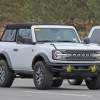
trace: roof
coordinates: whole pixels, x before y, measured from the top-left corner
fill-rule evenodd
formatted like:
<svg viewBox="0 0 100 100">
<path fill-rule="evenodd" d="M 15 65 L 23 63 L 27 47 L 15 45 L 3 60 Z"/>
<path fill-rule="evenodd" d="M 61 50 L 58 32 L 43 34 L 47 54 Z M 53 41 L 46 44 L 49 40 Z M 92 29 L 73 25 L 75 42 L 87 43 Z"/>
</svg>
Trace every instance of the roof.
<svg viewBox="0 0 100 100">
<path fill-rule="evenodd" d="M 11 28 L 31 28 L 31 26 L 35 26 L 34 25 L 33 23 L 28 23 L 24 24 L 9 24 L 5 25 L 5 28 L 8 28 L 6 29 Z M 66 27 L 69 28 L 73 28 L 75 27 L 71 26 L 67 25 L 69 26 L 65 25 L 55 24 L 49 25 L 51 24 L 37 24 L 39 25 L 35 25 L 36 26 L 49 27 L 64 27 L 62 28 Z"/>
<path fill-rule="evenodd" d="M 30 23 L 32 24 L 8 24 L 4 27 L 9 28 L 20 28 L 18 27 L 25 28 L 32 28 L 30 27 L 34 24 Z"/>
</svg>

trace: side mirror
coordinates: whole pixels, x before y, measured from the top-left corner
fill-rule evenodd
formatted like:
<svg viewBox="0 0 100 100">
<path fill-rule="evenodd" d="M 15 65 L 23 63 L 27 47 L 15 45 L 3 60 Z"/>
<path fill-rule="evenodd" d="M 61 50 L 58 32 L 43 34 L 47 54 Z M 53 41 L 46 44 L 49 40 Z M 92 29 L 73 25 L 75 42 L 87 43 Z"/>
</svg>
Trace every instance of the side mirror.
<svg viewBox="0 0 100 100">
<path fill-rule="evenodd" d="M 28 38 L 24 37 L 23 39 L 23 43 L 27 44 L 31 44 L 35 45 L 36 43 L 37 42 L 33 42 L 31 38 Z"/>
<path fill-rule="evenodd" d="M 16 39 L 17 43 L 28 44 L 36 44 L 34 43 L 33 42 L 31 38 L 21 37 L 20 36 Z"/>
<path fill-rule="evenodd" d="M 23 41 L 23 43 L 30 44 L 32 44 L 32 40 L 29 38 L 25 38 L 24 36 Z"/>
<path fill-rule="evenodd" d="M 83 43 L 88 44 L 90 43 L 90 39 L 87 37 L 83 39 Z"/>
</svg>

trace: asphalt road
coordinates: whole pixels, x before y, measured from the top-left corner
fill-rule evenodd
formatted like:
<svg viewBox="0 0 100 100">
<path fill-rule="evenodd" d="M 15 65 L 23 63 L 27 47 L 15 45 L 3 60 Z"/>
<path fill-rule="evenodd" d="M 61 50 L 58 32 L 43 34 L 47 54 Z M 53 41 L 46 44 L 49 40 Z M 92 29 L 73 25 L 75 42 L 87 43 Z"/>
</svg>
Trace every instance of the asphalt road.
<svg viewBox="0 0 100 100">
<path fill-rule="evenodd" d="M 36 90 L 33 83 L 33 80 L 29 79 L 16 79 L 13 84 L 11 88 L 0 88 L 0 100 L 99 100 L 100 98 L 100 90 L 92 90 L 92 91 L 87 88 L 84 83 L 80 86 L 71 86 L 66 82 L 68 81 L 64 81 L 62 86 L 61 87 L 57 89 L 55 88 L 48 90 Z"/>
</svg>

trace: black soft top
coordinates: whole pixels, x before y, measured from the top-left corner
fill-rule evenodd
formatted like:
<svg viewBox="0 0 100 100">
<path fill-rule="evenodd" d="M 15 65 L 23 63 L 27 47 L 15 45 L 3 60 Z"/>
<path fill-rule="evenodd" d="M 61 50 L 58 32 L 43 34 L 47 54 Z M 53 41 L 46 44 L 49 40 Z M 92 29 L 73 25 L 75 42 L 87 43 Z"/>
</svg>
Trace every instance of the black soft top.
<svg viewBox="0 0 100 100">
<path fill-rule="evenodd" d="M 32 24 L 9 24 L 5 25 L 5 28 L 7 29 L 11 28 L 9 29 L 14 28 L 32 28 L 30 27 L 34 24 L 30 23 Z"/>
</svg>

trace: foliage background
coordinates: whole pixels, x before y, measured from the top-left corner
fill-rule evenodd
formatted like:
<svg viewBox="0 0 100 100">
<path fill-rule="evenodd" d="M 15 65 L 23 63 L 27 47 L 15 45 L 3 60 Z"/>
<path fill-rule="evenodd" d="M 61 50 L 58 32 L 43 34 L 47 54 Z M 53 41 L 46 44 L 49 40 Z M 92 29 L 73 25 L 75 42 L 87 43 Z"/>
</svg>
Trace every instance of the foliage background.
<svg viewBox="0 0 100 100">
<path fill-rule="evenodd" d="M 95 25 L 99 25 L 100 23 L 100 0 L 0 0 L 0 26 L 2 30 L 2 26 L 8 23 L 28 23 L 32 22 L 35 24 L 59 24 L 74 25 L 77 29 L 81 36 L 84 37 L 89 31 L 91 27 Z"/>
</svg>

